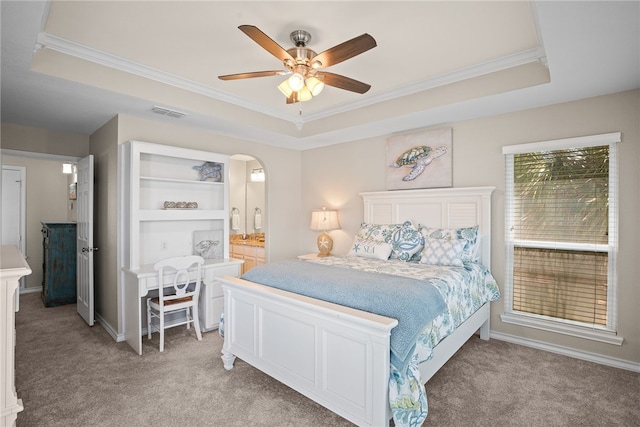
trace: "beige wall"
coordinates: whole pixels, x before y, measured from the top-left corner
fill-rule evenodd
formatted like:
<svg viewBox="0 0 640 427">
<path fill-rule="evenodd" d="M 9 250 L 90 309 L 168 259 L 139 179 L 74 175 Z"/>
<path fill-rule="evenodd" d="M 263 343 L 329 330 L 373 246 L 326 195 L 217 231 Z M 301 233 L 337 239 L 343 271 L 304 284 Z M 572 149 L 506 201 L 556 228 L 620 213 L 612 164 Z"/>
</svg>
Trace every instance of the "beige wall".
<svg viewBox="0 0 640 427">
<path fill-rule="evenodd" d="M 2 137 L 1 146 L 3 149 L 7 149 L 38 153 L 42 153 L 82 158 L 89 154 L 89 136 L 85 135 L 51 130 L 28 127 L 9 123 L 1 123 L 1 133 Z"/>
<path fill-rule="evenodd" d="M 638 284 L 640 273 L 638 258 L 640 251 L 639 196 L 640 172 L 640 90 L 621 93 L 474 120 L 444 124 L 453 128 L 453 186 L 458 187 L 487 185 L 496 187 L 492 200 L 492 271 L 500 285 L 504 281 L 504 166 L 502 146 L 507 145 L 622 131 L 622 141 L 619 145 L 620 167 L 620 234 L 618 264 L 618 333 L 626 339 L 621 347 L 502 323 L 500 319 L 504 305 L 503 301 L 492 303 L 492 330 L 502 333 L 638 363 L 640 359 L 640 291 Z M 308 219 L 312 210 L 323 205 L 339 209 L 339 219 L 343 229 L 332 232 L 335 253 L 344 254 L 350 247 L 352 236 L 356 233 L 363 214 L 362 202 L 358 192 L 385 190 L 385 152 L 386 136 L 311 150 L 302 153 L 302 217 Z M 315 233 L 302 227 L 300 248 L 307 252 L 315 252 Z M 332 172 L 326 176 L 327 165 Z"/>
<path fill-rule="evenodd" d="M 119 262 L 117 253 L 118 243 L 117 236 L 120 204 L 117 191 L 118 181 L 118 145 L 130 140 L 136 140 L 228 154 L 249 154 L 257 159 L 264 166 L 268 179 L 266 186 L 266 200 L 267 209 L 272 206 L 279 214 L 269 216 L 265 228 L 270 233 L 266 243 L 269 260 L 273 261 L 294 257 L 299 253 L 297 232 L 300 228 L 300 152 L 220 136 L 210 132 L 144 120 L 128 116 L 120 115 L 112 120 L 91 136 L 91 152 L 95 157 L 96 179 L 95 229 L 96 243 L 101 249 L 96 260 L 96 313 L 114 333 L 123 334 L 122 317 L 117 303 L 121 297 L 118 291 Z"/>
<path fill-rule="evenodd" d="M 68 199 L 68 175 L 62 174 L 62 162 L 19 156 L 2 155 L 2 165 L 21 166 L 25 167 L 26 173 L 26 255 L 28 263 L 32 270 L 32 275 L 26 276 L 25 283 L 27 290 L 41 289 L 43 274 L 42 266 L 43 258 L 43 252 L 41 228 L 41 221 L 68 221 L 70 201 Z"/>
<path fill-rule="evenodd" d="M 112 334 L 117 334 L 122 328 L 119 312 L 120 308 L 117 302 L 119 297 L 117 284 L 119 269 L 117 263 L 117 224 L 119 219 L 117 199 L 118 155 L 117 151 L 118 119 L 116 116 L 91 135 L 90 146 L 90 152 L 94 157 L 94 246 L 100 249 L 94 253 L 94 303 L 96 319 L 101 321 Z"/>
<path fill-rule="evenodd" d="M 22 166 L 26 168 L 26 252 L 27 260 L 33 273 L 25 278 L 27 290 L 40 290 L 42 285 L 42 248 L 41 221 L 62 221 L 75 220 L 76 208 L 75 203 L 68 200 L 69 185 L 71 181 L 70 176 L 62 173 L 62 159 L 70 160 L 86 156 L 89 148 L 89 136 L 28 127 L 2 122 L 0 146 L 3 150 L 10 150 L 11 155 L 4 154 L 1 161 L 3 165 Z"/>
</svg>

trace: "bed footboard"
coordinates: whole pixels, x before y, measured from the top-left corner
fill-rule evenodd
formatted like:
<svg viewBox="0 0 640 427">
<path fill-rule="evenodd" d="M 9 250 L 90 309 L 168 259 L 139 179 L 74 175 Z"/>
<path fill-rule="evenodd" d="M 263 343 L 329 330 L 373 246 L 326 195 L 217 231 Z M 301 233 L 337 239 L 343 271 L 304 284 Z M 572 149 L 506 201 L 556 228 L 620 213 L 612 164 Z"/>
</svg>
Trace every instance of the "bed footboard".
<svg viewBox="0 0 640 427">
<path fill-rule="evenodd" d="M 387 425 L 389 419 L 388 386 L 390 367 L 390 332 L 397 324 L 397 320 L 341 306 L 231 277 L 220 277 L 224 293 L 225 309 L 224 342 L 222 359 L 226 369 L 232 369 L 235 358 L 239 358 L 357 425 Z"/>
</svg>

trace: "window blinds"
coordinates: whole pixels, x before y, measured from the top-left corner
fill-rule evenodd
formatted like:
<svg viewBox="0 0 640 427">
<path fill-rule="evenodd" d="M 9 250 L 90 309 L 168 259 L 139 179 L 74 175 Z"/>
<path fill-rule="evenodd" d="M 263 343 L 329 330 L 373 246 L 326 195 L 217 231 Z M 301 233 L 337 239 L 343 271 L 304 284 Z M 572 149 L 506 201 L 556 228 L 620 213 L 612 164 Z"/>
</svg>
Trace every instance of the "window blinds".
<svg viewBox="0 0 640 427">
<path fill-rule="evenodd" d="M 505 297 L 509 298 L 507 311 L 526 313 L 558 321 L 611 329 L 614 325 L 615 273 L 612 262 L 615 253 L 617 229 L 615 147 L 614 141 L 602 141 L 598 136 L 543 143 L 505 147 L 507 170 L 507 290 Z"/>
</svg>

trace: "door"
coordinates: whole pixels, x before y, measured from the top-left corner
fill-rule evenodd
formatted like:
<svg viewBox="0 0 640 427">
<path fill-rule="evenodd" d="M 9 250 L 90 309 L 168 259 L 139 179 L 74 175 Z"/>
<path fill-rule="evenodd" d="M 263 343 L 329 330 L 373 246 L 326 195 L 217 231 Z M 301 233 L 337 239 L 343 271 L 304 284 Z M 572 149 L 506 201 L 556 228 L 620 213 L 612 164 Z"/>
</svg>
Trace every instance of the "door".
<svg viewBox="0 0 640 427">
<path fill-rule="evenodd" d="M 25 234 L 25 226 L 26 220 L 25 216 L 26 196 L 26 167 L 14 166 L 2 165 L 2 176 L 1 217 L 2 221 L 1 236 L 1 241 L 2 245 L 16 245 L 24 258 L 26 253 Z M 25 277 L 20 278 L 20 289 L 25 289 Z"/>
<path fill-rule="evenodd" d="M 94 162 L 93 155 L 89 156 L 80 160 L 77 165 L 77 311 L 90 327 L 94 325 L 94 259 L 93 254 L 95 250 L 93 239 Z"/>
</svg>

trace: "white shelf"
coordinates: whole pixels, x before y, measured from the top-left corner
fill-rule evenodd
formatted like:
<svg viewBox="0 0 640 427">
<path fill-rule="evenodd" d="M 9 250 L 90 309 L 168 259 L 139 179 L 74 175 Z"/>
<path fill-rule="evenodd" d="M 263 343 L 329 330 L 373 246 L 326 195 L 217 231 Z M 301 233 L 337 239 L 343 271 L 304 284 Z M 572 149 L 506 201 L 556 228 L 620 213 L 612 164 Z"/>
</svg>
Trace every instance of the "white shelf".
<svg viewBox="0 0 640 427">
<path fill-rule="evenodd" d="M 181 179 L 177 179 L 158 177 L 145 176 L 141 176 L 138 178 L 142 181 L 151 181 L 158 182 L 173 183 L 190 185 L 205 185 L 224 186 L 225 182 L 203 181 L 197 180 Z"/>
<path fill-rule="evenodd" d="M 157 210 L 139 210 L 139 221 L 177 221 L 200 220 L 223 220 L 229 215 L 223 210 L 213 210 L 191 209 L 161 209 Z"/>
</svg>

